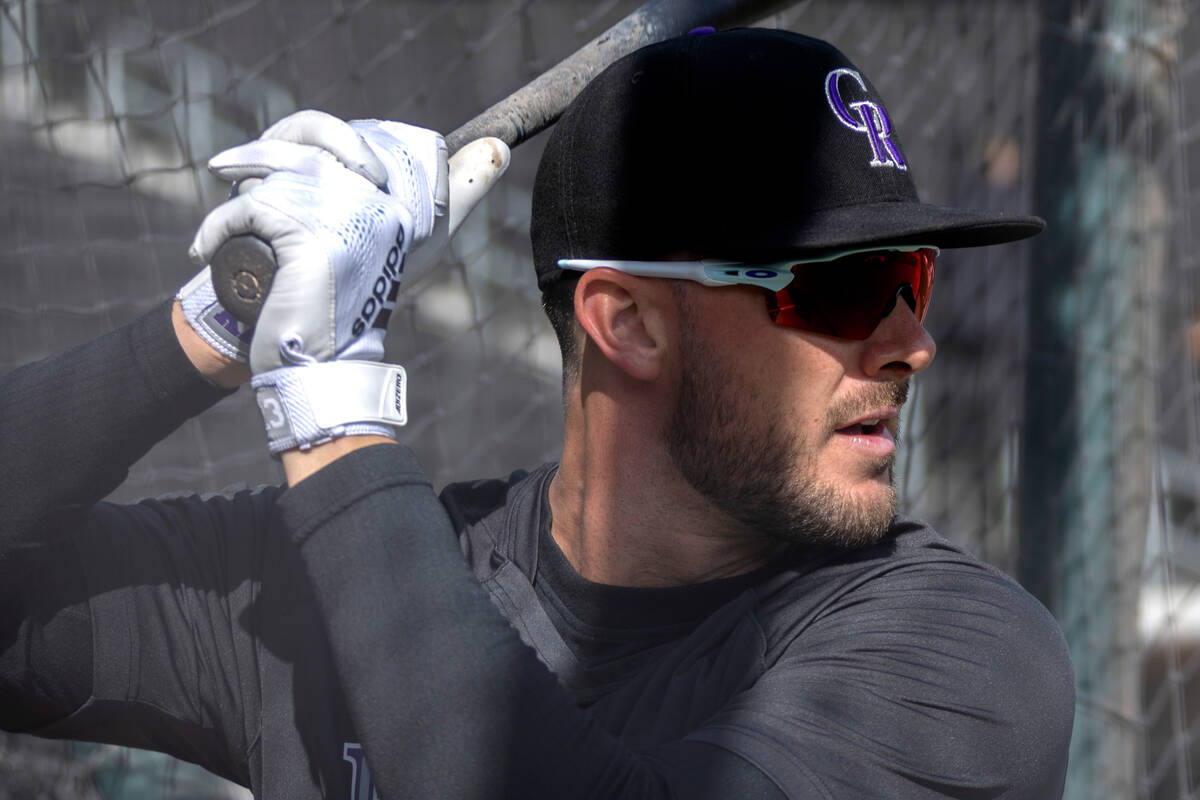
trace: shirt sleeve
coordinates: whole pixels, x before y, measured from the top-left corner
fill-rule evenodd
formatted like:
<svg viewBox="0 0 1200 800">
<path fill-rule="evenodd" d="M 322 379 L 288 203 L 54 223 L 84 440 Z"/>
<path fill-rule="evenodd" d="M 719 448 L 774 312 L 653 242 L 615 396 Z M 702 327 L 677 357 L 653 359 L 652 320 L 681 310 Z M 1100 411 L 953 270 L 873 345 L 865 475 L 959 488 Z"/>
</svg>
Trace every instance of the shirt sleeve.
<svg viewBox="0 0 1200 800">
<path fill-rule="evenodd" d="M 896 555 L 873 566 L 850 565 L 830 577 L 823 603 L 755 685 L 731 701 L 696 738 L 738 752 L 786 782 L 815 782 L 828 797 L 1044 799 L 1062 797 L 1074 711 L 1073 673 L 1062 632 L 1044 607 L 1009 578 L 948 548 L 942 554 L 924 549 L 919 559 Z"/>
<path fill-rule="evenodd" d="M 199 761 L 220 774 L 244 780 L 245 707 L 257 696 L 245 686 L 253 671 L 253 650 L 239 616 L 251 602 L 249 577 L 261 539 L 252 535 L 273 499 L 248 492 L 231 498 L 184 498 L 122 506 L 97 502 L 123 480 L 129 466 L 176 426 L 226 395 L 195 372 L 175 341 L 166 305 L 125 327 L 89 343 L 19 369 L 0 379 L 0 481 L 7 487 L 0 495 L 0 725 L 8 730 L 149 747 Z"/>
<path fill-rule="evenodd" d="M 67 713 L 26 731 L 41 736 L 95 741 L 158 750 L 198 764 L 228 779 L 248 785 L 250 752 L 260 726 L 259 635 L 256 609 L 264 551 L 273 512 L 273 489 L 204 497 L 196 496 L 144 501 L 133 506 L 96 505 L 81 528 L 65 541 L 76 552 L 78 582 L 58 594 L 30 591 L 31 602 L 47 608 L 44 626 L 34 614 L 24 617 L 29 631 L 4 657 L 4 691 L 22 694 L 12 684 L 28 680 L 70 682 L 73 691 L 64 697 L 53 691 L 46 707 Z M 72 644 L 61 641 L 65 631 L 57 620 L 61 616 L 85 619 L 87 627 L 71 626 L 79 638 Z M 63 668 L 53 656 L 65 652 L 71 653 Z M 90 659 L 82 663 L 76 650 L 90 652 Z"/>
<path fill-rule="evenodd" d="M 130 466 L 183 422 L 207 408 L 229 393 L 207 382 L 190 364 L 177 342 L 170 320 L 170 304 L 163 304 L 132 323 L 91 341 L 17 369 L 0 378 L 0 478 L 6 490 L 0 496 L 0 549 L 46 540 L 85 510 L 115 489 L 126 477 Z"/>
</svg>

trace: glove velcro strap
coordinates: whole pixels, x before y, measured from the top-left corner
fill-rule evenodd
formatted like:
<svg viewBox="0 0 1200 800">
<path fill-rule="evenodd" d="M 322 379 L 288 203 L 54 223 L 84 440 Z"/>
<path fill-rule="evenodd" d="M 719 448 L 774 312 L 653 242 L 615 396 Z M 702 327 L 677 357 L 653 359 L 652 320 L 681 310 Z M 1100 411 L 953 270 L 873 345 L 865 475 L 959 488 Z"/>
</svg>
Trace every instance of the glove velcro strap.
<svg viewBox="0 0 1200 800">
<path fill-rule="evenodd" d="M 305 450 L 343 436 L 373 434 L 395 437 L 392 427 L 406 425 L 406 372 L 399 366 L 367 361 L 334 361 L 276 369 L 253 377 L 251 382 L 267 433 L 271 454 L 294 448 Z"/>
</svg>

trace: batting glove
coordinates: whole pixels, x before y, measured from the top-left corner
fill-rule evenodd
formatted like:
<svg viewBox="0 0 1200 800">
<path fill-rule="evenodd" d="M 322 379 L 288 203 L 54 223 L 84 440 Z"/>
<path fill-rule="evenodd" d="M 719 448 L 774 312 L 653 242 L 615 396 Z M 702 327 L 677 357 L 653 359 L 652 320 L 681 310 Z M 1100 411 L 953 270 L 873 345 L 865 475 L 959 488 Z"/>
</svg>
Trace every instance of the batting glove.
<svg viewBox="0 0 1200 800">
<path fill-rule="evenodd" d="M 408 150 L 401 144 L 406 136 L 419 140 L 428 148 L 445 150 L 441 137 L 401 123 L 367 120 L 348 123 L 318 110 L 303 110 L 284 118 L 267 129 L 257 140 L 220 152 L 208 164 L 214 174 L 234 183 L 233 195 L 248 191 L 273 172 L 292 172 L 318 177 L 332 175 L 347 169 L 366 178 L 385 191 L 401 191 L 400 201 L 432 226 L 431 214 L 441 215 L 445 212 L 447 187 L 445 152 L 422 152 L 423 166 L 437 170 L 433 208 L 426 208 L 428 201 L 411 174 L 413 167 Z M 252 328 L 233 317 L 218 301 L 212 282 L 210 269 L 206 266 L 176 293 L 186 320 L 204 341 L 228 359 L 244 364 L 248 362 Z"/>
<path fill-rule="evenodd" d="M 324 112 L 309 109 L 291 114 L 268 128 L 257 140 L 225 150 L 209 160 L 209 169 L 217 176 L 249 187 L 276 171 L 287 171 L 318 177 L 342 169 L 350 170 L 397 198 L 421 221 L 430 215 L 443 216 L 448 204 L 448 169 L 444 139 L 434 132 L 398 122 L 381 120 L 358 120 L 347 122 Z M 415 170 L 425 170 L 424 176 L 413 175 Z M 433 191 L 432 197 L 423 189 L 427 186 Z"/>
<path fill-rule="evenodd" d="M 447 207 L 448 180 L 444 142 L 435 132 L 391 122 L 345 123 L 316 111 L 290 117 L 267 132 L 283 130 L 307 141 L 264 139 L 218 155 L 212 166 L 218 175 L 243 182 L 238 195 L 212 211 L 201 225 L 192 247 L 192 256 L 204 264 L 230 236 L 251 232 L 271 243 L 279 266 L 252 335 L 248 363 L 273 454 L 295 447 L 305 449 L 343 435 L 366 434 L 392 435 L 391 426 L 405 424 L 405 376 L 402 367 L 383 364 L 385 327 L 393 310 L 407 253 L 433 233 L 436 215 Z M 478 178 L 489 186 L 508 164 L 506 147 L 501 160 L 491 162 Z M 294 120 L 318 120 L 312 125 L 300 125 Z M 312 145 L 316 129 L 323 144 Z M 477 201 L 482 193 L 462 200 Z"/>
<path fill-rule="evenodd" d="M 396 141 L 408 141 L 410 132 L 419 136 L 421 129 L 392 121 L 362 120 L 346 122 L 324 112 L 309 109 L 295 112 L 271 126 L 256 140 L 223 151 L 208 161 L 211 172 L 236 184 L 237 190 L 246 191 L 277 170 L 317 177 L 348 169 L 389 193 L 401 197 L 412 209 L 426 200 L 421 196 L 407 194 L 413 185 L 408 178 L 409 166 L 406 158 L 395 146 Z M 415 250 L 405 264 L 405 274 L 411 280 L 421 275 L 435 263 L 448 238 L 507 168 L 510 155 L 508 146 L 500 139 L 485 137 L 466 144 L 448 161 L 448 177 L 440 171 L 435 181 L 433 201 L 436 216 L 446 215 L 446 223 L 436 225 L 427 243 Z M 438 158 L 438 169 L 445 169 L 444 161 Z M 434 160 L 426 153 L 423 164 Z"/>
</svg>

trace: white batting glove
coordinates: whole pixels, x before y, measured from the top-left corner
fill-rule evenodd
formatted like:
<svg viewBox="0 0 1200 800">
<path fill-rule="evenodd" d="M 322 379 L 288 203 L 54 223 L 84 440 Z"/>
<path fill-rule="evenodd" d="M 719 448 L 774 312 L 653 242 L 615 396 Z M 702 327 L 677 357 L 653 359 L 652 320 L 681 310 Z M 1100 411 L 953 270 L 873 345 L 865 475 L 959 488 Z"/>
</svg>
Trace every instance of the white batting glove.
<svg viewBox="0 0 1200 800">
<path fill-rule="evenodd" d="M 260 140 L 220 154 L 212 164 L 218 175 L 243 182 L 240 194 L 217 208 L 202 223 L 192 247 L 193 257 L 204 263 L 229 236 L 252 232 L 270 243 L 277 257 L 278 269 L 253 334 L 248 362 L 273 453 L 320 444 L 338 436 L 371 433 L 391 436 L 391 427 L 406 422 L 404 374 L 401 367 L 380 364 L 387 321 L 393 308 L 407 252 L 433 233 L 436 213 L 445 207 L 447 176 L 444 145 L 437 133 L 393 122 L 348 123 L 309 111 L 301 119 L 314 120 L 326 147 L 281 140 Z M 482 165 L 479 158 L 455 161 L 478 172 L 469 182 L 490 186 L 507 165 L 507 147 L 500 156 Z M 482 191 L 456 198 L 455 206 L 473 206 L 482 195 Z M 310 135 L 314 126 L 300 127 Z"/>
<path fill-rule="evenodd" d="M 418 222 L 428 214 L 440 216 L 447 212 L 448 198 L 446 147 L 442 137 L 428 130 L 398 122 L 378 120 L 356 120 L 347 122 L 324 112 L 309 109 L 293 113 L 271 126 L 256 140 L 221 152 L 208 161 L 210 170 L 226 180 L 253 183 L 276 171 L 294 172 L 318 177 L 338 168 L 351 170 L 392 195 L 412 211 Z M 434 196 L 429 197 L 412 173 L 421 168 Z"/>
<path fill-rule="evenodd" d="M 268 128 L 258 140 L 223 151 L 210 161 L 210 169 L 218 176 L 235 183 L 234 194 L 247 191 L 272 172 L 289 171 L 320 177 L 344 169 L 351 169 L 382 188 L 387 184 L 389 172 L 383 161 L 358 133 L 340 119 L 314 109 L 291 114 Z M 206 266 L 177 291 L 175 299 L 179 301 L 186 321 L 208 345 L 228 359 L 244 364 L 248 364 L 252 327 L 239 321 L 220 304 L 212 283 L 210 269 Z M 383 139 L 383 156 L 393 163 L 393 171 L 398 171 Z"/>
<path fill-rule="evenodd" d="M 374 121 L 346 122 L 323 112 L 306 109 L 290 115 L 271 126 L 256 140 L 224 151 L 214 156 L 209 165 L 214 174 L 235 183 L 235 194 L 248 191 L 273 172 L 288 171 L 319 177 L 347 169 L 361 175 L 386 191 L 388 185 L 411 187 L 415 182 L 406 179 L 409 165 L 403 163 L 404 151 L 393 144 L 397 139 L 388 130 L 402 134 L 412 126 Z M 177 292 L 185 319 L 207 344 L 229 359 L 244 364 L 248 363 L 252 328 L 238 320 L 221 305 L 213 288 L 210 269 L 206 266 Z M 434 198 L 434 213 L 441 215 L 445 211 L 447 181 L 440 174 L 436 182 L 440 195 Z M 411 191 L 406 198 L 409 208 L 420 208 L 423 199 L 419 192 Z M 445 157 L 426 153 L 424 161 L 436 164 L 435 169 L 445 169 Z M 434 147 L 445 149 L 440 137 L 423 137 Z"/>
<path fill-rule="evenodd" d="M 418 133 L 422 130 L 402 123 L 376 120 L 345 121 L 324 112 L 312 109 L 295 112 L 269 127 L 258 139 L 220 152 L 209 160 L 209 169 L 217 176 L 235 183 L 238 191 L 247 191 L 273 172 L 287 171 L 316 177 L 347 169 L 402 199 L 411 209 L 424 202 L 423 197 L 407 195 L 411 183 L 404 157 L 398 157 L 395 141 L 407 141 L 410 133 Z M 405 273 L 410 279 L 420 275 L 434 263 L 449 237 L 507 168 L 510 156 L 509 147 L 500 139 L 485 137 L 466 144 L 448 162 L 448 176 L 440 172 L 435 181 L 434 209 L 437 216 L 446 215 L 445 223 L 436 225 L 428 244 L 416 250 L 406 264 Z M 435 161 L 427 152 L 422 163 Z M 439 157 L 436 162 L 443 170 L 446 166 Z"/>
</svg>

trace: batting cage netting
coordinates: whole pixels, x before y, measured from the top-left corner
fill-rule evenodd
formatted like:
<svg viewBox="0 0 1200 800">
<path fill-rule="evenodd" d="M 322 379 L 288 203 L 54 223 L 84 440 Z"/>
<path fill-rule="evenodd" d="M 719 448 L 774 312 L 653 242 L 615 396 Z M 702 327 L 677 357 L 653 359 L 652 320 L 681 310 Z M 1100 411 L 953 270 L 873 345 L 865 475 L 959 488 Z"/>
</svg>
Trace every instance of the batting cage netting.
<svg viewBox="0 0 1200 800">
<path fill-rule="evenodd" d="M 1023 244 L 943 253 L 928 326 L 940 345 L 936 366 L 918 378 L 905 417 L 899 476 L 903 507 L 1019 579 L 1054 612 L 1067 636 L 1075 663 L 1078 699 L 1067 797 L 1181 800 L 1200 792 L 1200 489 L 1200 393 L 1194 174 L 1200 179 L 1200 16 L 1183 0 L 809 0 L 760 21 L 832 40 L 868 73 L 887 101 L 924 201 L 1040 214 L 1050 222 L 1046 234 Z M 339 116 L 398 119 L 448 132 L 535 77 L 636 8 L 636 0 L 3 0 L 0 22 L 0 138 L 0 370 L 7 370 L 124 324 L 171 295 L 196 270 L 185 255 L 197 223 L 228 189 L 206 173 L 205 160 L 298 108 L 321 108 Z M 545 136 L 515 149 L 512 168 L 451 243 L 438 268 L 406 286 L 388 335 L 389 360 L 406 365 L 410 377 L 409 425 L 401 431 L 436 482 L 494 476 L 554 459 L 562 435 L 558 347 L 539 307 L 528 243 L 530 188 Z M 197 768 L 149 752 L 46 740 L 0 734 L 0 798 L 212 798 L 248 796 Z M 166 439 L 135 467 L 115 500 L 283 480 L 270 457 L 250 389 L 244 388 Z M 765 169 L 780 152 L 722 153 L 714 141 L 713 158 L 736 158 Z M 786 149 L 786 131 L 763 136 L 766 148 Z"/>
</svg>

